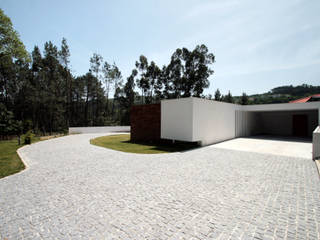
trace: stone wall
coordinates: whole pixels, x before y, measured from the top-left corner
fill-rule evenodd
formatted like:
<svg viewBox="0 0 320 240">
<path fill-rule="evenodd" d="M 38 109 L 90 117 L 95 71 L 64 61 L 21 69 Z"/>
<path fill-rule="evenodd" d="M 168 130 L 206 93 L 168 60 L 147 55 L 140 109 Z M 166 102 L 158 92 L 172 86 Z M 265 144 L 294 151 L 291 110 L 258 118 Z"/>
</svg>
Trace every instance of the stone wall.
<svg viewBox="0 0 320 240">
<path fill-rule="evenodd" d="M 147 105 L 136 105 L 131 108 L 130 118 L 131 126 L 131 141 L 160 141 L 161 121 L 161 104 L 149 104 Z"/>
</svg>

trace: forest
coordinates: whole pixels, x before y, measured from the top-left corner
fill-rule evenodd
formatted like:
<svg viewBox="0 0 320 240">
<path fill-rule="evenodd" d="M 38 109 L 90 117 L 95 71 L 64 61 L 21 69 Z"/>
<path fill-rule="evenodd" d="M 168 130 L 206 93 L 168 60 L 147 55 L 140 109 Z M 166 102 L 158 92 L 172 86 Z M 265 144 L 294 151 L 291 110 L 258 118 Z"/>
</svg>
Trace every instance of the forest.
<svg viewBox="0 0 320 240">
<path fill-rule="evenodd" d="M 0 136 L 17 135 L 32 129 L 36 134 L 50 134 L 54 132 L 66 132 L 69 126 L 87 126 L 126 125 L 130 124 L 130 109 L 133 104 L 142 104 L 157 103 L 162 99 L 194 96 L 202 98 L 204 89 L 209 87 L 209 76 L 213 74 L 213 70 L 209 67 L 214 63 L 215 58 L 205 45 L 198 45 L 192 51 L 185 48 L 178 48 L 172 55 L 170 61 L 167 65 L 160 67 L 153 61 L 148 61 L 147 57 L 141 55 L 136 62 L 131 74 L 125 80 L 116 63 L 109 63 L 99 54 L 95 52 L 89 60 L 90 68 L 86 74 L 78 76 L 73 75 L 70 66 L 70 51 L 66 38 L 62 39 L 61 46 L 56 46 L 50 41 L 44 43 L 42 53 L 39 46 L 34 46 L 32 52 L 28 53 L 18 34 L 15 30 L 9 17 L 0 8 Z"/>
<path fill-rule="evenodd" d="M 176 98 L 193 96 L 232 103 L 243 104 L 281 103 L 316 93 L 320 93 L 320 87 L 313 86 L 304 84 L 300 86 L 284 86 L 275 88 L 267 93 L 248 96 L 245 92 L 240 96 L 232 96 L 230 91 L 223 96 L 218 88 L 213 95 L 204 95 L 204 90 L 210 86 L 209 78 L 214 72 L 211 67 L 215 61 L 215 57 L 204 44 L 198 45 L 192 50 L 185 48 L 179 48 L 174 51 L 168 64 L 160 67 L 153 61 L 150 61 L 142 54 L 135 63 L 131 73 L 128 77 L 124 78 L 116 63 L 108 63 L 99 53 L 94 53 L 88 61 L 90 68 L 86 74 L 78 76 L 72 74 L 70 59 L 70 51 L 66 38 L 62 39 L 60 46 L 56 46 L 50 41 L 44 43 L 43 51 L 36 45 L 29 54 L 15 29 L 9 17 L 0 8 L 0 137 L 22 134 L 30 130 L 39 135 L 44 135 L 59 132 L 67 132 L 69 127 L 92 126 L 130 125 L 130 107 L 135 104 L 144 104 L 157 103 L 162 99 Z"/>
</svg>

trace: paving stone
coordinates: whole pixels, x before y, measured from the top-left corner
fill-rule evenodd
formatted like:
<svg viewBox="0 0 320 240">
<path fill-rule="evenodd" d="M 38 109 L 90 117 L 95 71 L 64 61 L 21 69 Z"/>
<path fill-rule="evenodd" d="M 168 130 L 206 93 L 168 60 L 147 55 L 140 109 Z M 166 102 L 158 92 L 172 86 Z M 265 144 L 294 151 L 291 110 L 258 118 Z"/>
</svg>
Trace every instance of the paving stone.
<svg viewBox="0 0 320 240">
<path fill-rule="evenodd" d="M 181 239 L 320 239 L 320 182 L 314 162 L 307 159 L 220 149 L 210 146 L 186 152 L 165 154 L 147 155 L 123 153 L 95 146 L 89 144 L 89 140 L 102 134 L 83 134 L 68 136 L 37 143 L 20 149 L 20 153 L 27 165 L 27 169 L 19 173 L 0 180 L 0 239 Z"/>
</svg>

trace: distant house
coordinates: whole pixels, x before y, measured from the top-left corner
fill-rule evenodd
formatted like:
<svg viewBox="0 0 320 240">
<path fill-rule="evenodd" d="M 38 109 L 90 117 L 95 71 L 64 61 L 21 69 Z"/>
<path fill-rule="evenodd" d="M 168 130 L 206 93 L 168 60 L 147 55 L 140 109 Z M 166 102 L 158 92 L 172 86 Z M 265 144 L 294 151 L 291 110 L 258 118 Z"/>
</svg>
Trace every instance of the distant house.
<svg viewBox="0 0 320 240">
<path fill-rule="evenodd" d="M 320 101 L 320 94 L 316 94 L 303 98 L 291 101 L 288 103 L 304 103 L 309 102 Z"/>
</svg>

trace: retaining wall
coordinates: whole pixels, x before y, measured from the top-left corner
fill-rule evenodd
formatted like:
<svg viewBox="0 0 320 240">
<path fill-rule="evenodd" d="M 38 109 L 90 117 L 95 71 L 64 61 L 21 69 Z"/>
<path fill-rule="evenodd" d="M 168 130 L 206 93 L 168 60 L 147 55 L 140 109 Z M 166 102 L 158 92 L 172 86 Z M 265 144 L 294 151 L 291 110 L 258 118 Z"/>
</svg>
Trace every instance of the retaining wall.
<svg viewBox="0 0 320 240">
<path fill-rule="evenodd" d="M 101 133 L 120 132 L 130 132 L 130 126 L 102 126 L 100 127 L 70 127 L 69 130 L 69 134 L 86 133 Z"/>
</svg>

